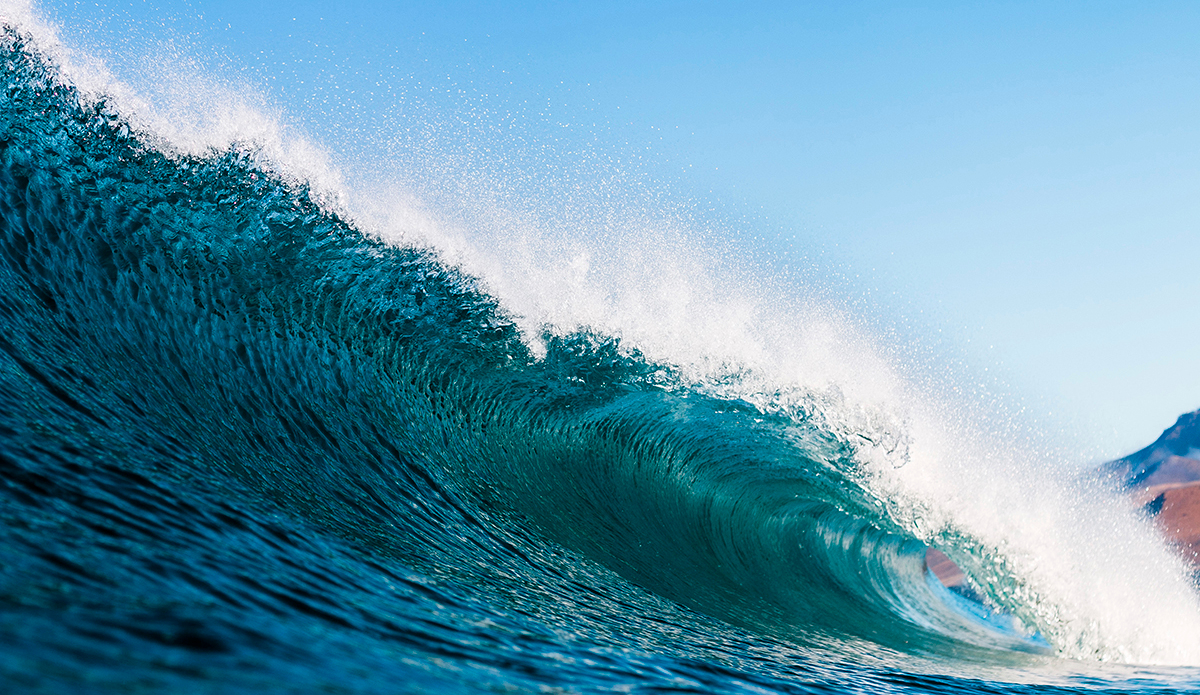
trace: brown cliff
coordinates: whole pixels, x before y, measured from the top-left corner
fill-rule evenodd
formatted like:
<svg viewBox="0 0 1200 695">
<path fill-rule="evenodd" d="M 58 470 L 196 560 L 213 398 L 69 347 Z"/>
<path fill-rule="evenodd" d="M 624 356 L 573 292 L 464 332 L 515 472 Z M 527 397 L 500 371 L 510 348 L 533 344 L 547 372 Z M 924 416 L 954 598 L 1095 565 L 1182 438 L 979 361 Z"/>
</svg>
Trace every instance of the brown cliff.
<svg viewBox="0 0 1200 695">
<path fill-rule="evenodd" d="M 1183 415 L 1152 444 L 1132 454 L 1104 465 L 1101 470 L 1127 493 L 1136 504 L 1143 506 L 1171 545 L 1188 561 L 1200 577 L 1200 410 Z M 926 568 L 946 586 L 954 590 L 965 591 L 968 586 L 964 573 L 950 558 L 937 549 L 929 548 L 926 553 Z"/>
<path fill-rule="evenodd" d="M 1200 570 L 1200 410 L 1183 415 L 1152 444 L 1130 455 L 1107 464 L 1105 468 L 1138 504 L 1142 505 L 1168 540 L 1195 569 Z"/>
</svg>

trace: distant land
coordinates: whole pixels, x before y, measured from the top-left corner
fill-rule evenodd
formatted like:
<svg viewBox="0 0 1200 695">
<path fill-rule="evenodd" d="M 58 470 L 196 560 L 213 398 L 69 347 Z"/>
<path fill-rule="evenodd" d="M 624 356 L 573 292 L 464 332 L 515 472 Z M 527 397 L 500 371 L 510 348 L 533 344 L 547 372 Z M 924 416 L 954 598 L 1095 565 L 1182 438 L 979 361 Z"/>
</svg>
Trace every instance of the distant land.
<svg viewBox="0 0 1200 695">
<path fill-rule="evenodd" d="M 1183 415 L 1152 444 L 1134 453 L 1103 465 L 1100 470 L 1125 492 L 1151 516 L 1166 539 L 1192 567 L 1194 574 L 1200 582 L 1200 409 Z M 926 553 L 926 567 L 947 587 L 965 594 L 972 594 L 967 578 L 960 568 L 941 551 L 930 547 Z"/>
<path fill-rule="evenodd" d="M 1192 566 L 1195 571 L 1200 572 L 1200 409 L 1183 415 L 1152 444 L 1128 456 L 1106 464 L 1105 469 L 1156 520 L 1158 526 L 1169 541 Z"/>
</svg>

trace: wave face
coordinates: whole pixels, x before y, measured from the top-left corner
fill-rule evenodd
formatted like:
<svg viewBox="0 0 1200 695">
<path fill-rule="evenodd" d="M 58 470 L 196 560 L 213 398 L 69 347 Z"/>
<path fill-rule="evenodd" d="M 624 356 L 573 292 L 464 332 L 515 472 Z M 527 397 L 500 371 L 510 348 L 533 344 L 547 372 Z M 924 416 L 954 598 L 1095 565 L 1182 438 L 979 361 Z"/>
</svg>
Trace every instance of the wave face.
<svg viewBox="0 0 1200 695">
<path fill-rule="evenodd" d="M 863 482 L 856 440 L 829 423 L 836 400 L 803 393 L 768 408 L 700 386 L 602 333 L 544 333 L 535 353 L 510 316 L 475 280 L 425 250 L 383 244 L 320 206 L 306 188 L 260 164 L 249 147 L 191 156 L 153 145 L 104 101 L 83 99 L 18 30 L 3 34 L 4 93 L 0 97 L 0 554 L 1 678 L 30 689 L 84 692 L 340 689 L 367 692 L 581 691 L 708 692 L 1019 692 L 1196 686 L 1194 671 L 1095 672 L 1058 666 L 1035 629 L 947 592 L 923 568 L 925 545 L 893 520 Z"/>
</svg>

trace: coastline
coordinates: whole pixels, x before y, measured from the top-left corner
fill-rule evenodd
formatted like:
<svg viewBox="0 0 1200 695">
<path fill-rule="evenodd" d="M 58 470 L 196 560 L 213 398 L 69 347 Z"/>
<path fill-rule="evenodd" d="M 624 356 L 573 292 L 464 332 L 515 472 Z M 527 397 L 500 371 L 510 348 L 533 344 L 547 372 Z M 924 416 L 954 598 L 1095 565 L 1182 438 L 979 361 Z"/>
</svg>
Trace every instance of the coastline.
<svg viewBox="0 0 1200 695">
<path fill-rule="evenodd" d="M 1189 566 L 1200 584 L 1200 409 L 1183 415 L 1152 444 L 1134 453 L 1102 465 L 1099 472 L 1114 482 L 1155 524 L 1168 543 Z M 934 575 L 946 588 L 962 593 L 974 593 L 964 572 L 942 551 L 931 547 L 926 550 L 925 563 L 926 571 Z"/>
</svg>

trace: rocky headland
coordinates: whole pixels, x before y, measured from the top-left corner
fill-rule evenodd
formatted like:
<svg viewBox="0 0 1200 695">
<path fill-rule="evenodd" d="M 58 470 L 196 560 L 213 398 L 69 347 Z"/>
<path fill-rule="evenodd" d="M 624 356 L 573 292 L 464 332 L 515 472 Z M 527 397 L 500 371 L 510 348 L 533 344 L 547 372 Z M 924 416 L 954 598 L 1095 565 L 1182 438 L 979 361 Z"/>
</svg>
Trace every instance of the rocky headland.
<svg viewBox="0 0 1200 695">
<path fill-rule="evenodd" d="M 1167 540 L 1193 568 L 1196 577 L 1200 582 L 1200 409 L 1183 415 L 1152 444 L 1134 453 L 1103 465 L 1099 471 L 1124 492 L 1150 516 Z M 965 594 L 970 592 L 968 580 L 960 568 L 942 552 L 930 547 L 926 553 L 926 568 L 947 587 Z"/>
<path fill-rule="evenodd" d="M 1183 415 L 1152 444 L 1134 453 L 1105 465 L 1105 472 L 1153 517 L 1167 539 L 1196 570 L 1200 572 L 1200 410 Z"/>
</svg>

